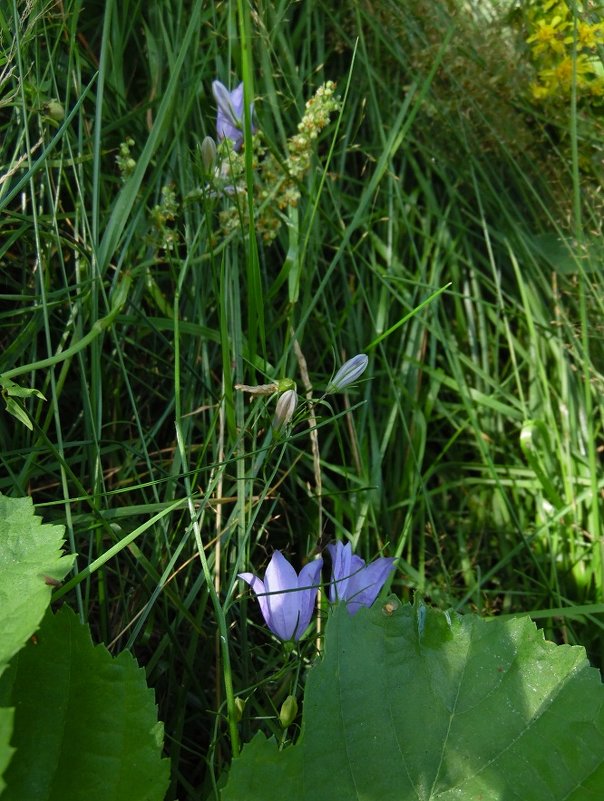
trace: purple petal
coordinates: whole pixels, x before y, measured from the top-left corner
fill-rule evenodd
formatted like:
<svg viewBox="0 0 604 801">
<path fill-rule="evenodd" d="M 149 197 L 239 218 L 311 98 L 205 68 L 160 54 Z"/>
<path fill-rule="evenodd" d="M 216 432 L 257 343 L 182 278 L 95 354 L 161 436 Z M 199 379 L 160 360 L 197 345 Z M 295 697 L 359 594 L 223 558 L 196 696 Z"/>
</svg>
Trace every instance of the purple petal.
<svg viewBox="0 0 604 801">
<path fill-rule="evenodd" d="M 298 580 L 298 585 L 301 591 L 298 593 L 299 615 L 299 621 L 293 638 L 297 640 L 303 635 L 309 624 L 311 619 L 320 582 L 320 574 L 323 563 L 323 559 L 319 558 L 304 566 L 300 572 Z"/>
<path fill-rule="evenodd" d="M 238 118 L 233 107 L 232 98 L 232 93 L 228 91 L 226 87 L 219 81 L 215 80 L 212 84 L 212 90 L 217 106 L 218 111 L 231 125 L 236 126 L 238 123 Z"/>
<path fill-rule="evenodd" d="M 329 599 L 331 603 L 335 603 L 346 598 L 346 590 L 351 571 L 352 547 L 350 543 L 344 545 L 339 540 L 335 545 L 331 544 L 327 546 L 329 552 L 332 560 L 332 577 L 330 585 Z"/>
<path fill-rule="evenodd" d="M 247 582 L 252 590 L 256 595 L 260 606 L 262 615 L 268 627 L 272 630 L 272 627 L 270 619 L 270 612 L 267 600 L 266 592 L 264 583 L 256 576 L 251 573 L 238 573 L 239 578 Z"/>
<path fill-rule="evenodd" d="M 216 121 L 217 135 L 219 139 L 229 138 L 233 143 L 233 150 L 238 151 L 241 147 L 244 140 L 243 126 L 244 116 L 244 86 L 243 81 L 230 93 L 220 81 L 216 80 L 212 82 L 212 91 L 217 104 L 217 117 Z M 253 102 L 250 106 L 250 114 L 253 115 Z"/>
<path fill-rule="evenodd" d="M 293 638 L 299 621 L 299 609 L 298 576 L 295 570 L 280 551 L 275 551 L 265 573 L 264 585 L 267 593 L 267 601 L 270 612 L 271 628 L 280 638 L 287 641 Z"/>
<path fill-rule="evenodd" d="M 243 92 L 243 83 L 234 92 L 229 92 L 223 84 L 216 79 L 212 84 L 212 91 L 217 104 L 217 118 L 216 123 L 218 139 L 229 138 L 233 143 L 234 150 L 238 150 L 243 142 L 243 133 L 240 127 L 240 117 L 234 104 L 234 98 L 236 101 Z"/>
<path fill-rule="evenodd" d="M 238 124 L 239 128 L 243 129 L 245 113 L 244 108 L 244 84 L 242 81 L 230 94 L 230 99 L 231 107 L 234 113 L 235 120 Z M 253 118 L 254 110 L 254 105 L 253 101 L 250 105 L 250 117 Z M 252 133 L 256 130 L 252 120 Z"/>
<path fill-rule="evenodd" d="M 272 632 L 284 641 L 300 639 L 310 622 L 320 581 L 320 574 L 323 563 L 322 559 L 315 560 L 304 567 L 299 575 L 280 551 L 275 551 L 265 573 L 264 582 L 251 573 L 239 573 L 239 577 L 248 583 L 257 596 L 265 622 Z"/>
<path fill-rule="evenodd" d="M 239 122 L 243 122 L 244 112 L 244 84 L 242 81 L 230 94 L 230 102 L 236 118 Z"/>
<path fill-rule="evenodd" d="M 362 569 L 355 572 L 352 564 L 353 573 L 348 584 L 346 598 L 349 614 L 354 614 L 363 606 L 370 607 L 377 597 L 390 573 L 394 568 L 394 558 L 381 557 Z"/>
<path fill-rule="evenodd" d="M 244 140 L 244 134 L 239 128 L 234 126 L 219 108 L 217 115 L 216 127 L 218 139 L 229 138 L 233 143 L 233 150 L 238 151 L 241 147 Z"/>
</svg>

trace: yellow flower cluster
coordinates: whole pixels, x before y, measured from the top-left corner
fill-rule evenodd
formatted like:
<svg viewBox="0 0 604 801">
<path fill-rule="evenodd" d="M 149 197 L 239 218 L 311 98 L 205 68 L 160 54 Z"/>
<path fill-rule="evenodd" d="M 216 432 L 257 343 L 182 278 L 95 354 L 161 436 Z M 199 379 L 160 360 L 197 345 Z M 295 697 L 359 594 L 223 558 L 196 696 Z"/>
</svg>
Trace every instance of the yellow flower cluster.
<svg viewBox="0 0 604 801">
<path fill-rule="evenodd" d="M 593 2 L 576 3 L 577 18 L 575 22 L 571 6 L 559 0 L 532 0 L 529 4 L 526 16 L 530 34 L 526 40 L 530 46 L 533 60 L 539 77 L 530 87 L 533 95 L 536 100 L 565 99 L 569 96 L 574 80 L 580 95 L 595 99 L 604 97 L 604 71 L 597 47 L 604 45 L 604 21 L 602 17 L 602 8 L 597 9 Z"/>
<path fill-rule="evenodd" d="M 340 108 L 340 103 L 335 94 L 335 82 L 328 81 L 318 89 L 312 98 L 307 102 L 304 115 L 298 126 L 298 132 L 287 140 L 287 157 L 280 159 L 266 149 L 261 131 L 254 134 L 253 141 L 254 154 L 253 165 L 255 178 L 254 196 L 257 212 L 255 222 L 256 229 L 266 242 L 272 242 L 276 236 L 284 218 L 284 213 L 288 207 L 296 207 L 300 198 L 300 182 L 310 169 L 315 142 L 319 134 L 329 123 L 331 114 Z M 228 170 L 229 193 L 237 202 L 219 214 L 223 233 L 229 233 L 241 225 L 241 220 L 246 218 L 247 204 L 240 202 L 246 190 L 243 181 L 245 166 L 244 154 L 229 153 L 229 159 L 223 162 L 223 167 Z"/>
</svg>

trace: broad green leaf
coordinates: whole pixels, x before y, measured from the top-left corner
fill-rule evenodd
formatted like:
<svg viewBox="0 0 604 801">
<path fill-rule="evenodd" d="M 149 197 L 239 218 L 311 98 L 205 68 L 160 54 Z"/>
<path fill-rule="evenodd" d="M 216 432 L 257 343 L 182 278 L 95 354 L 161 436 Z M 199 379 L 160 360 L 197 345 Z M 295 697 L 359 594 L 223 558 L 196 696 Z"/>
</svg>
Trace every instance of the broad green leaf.
<svg viewBox="0 0 604 801">
<path fill-rule="evenodd" d="M 486 621 L 472 615 L 462 617 L 429 609 L 422 604 L 401 606 L 395 599 L 351 617 L 341 604 L 327 622 L 324 657 L 309 673 L 304 700 L 303 731 L 297 744 L 279 752 L 275 743 L 258 734 L 233 763 L 223 797 L 224 801 L 467 801 L 600 801 L 604 796 L 604 691 L 598 671 L 590 667 L 582 648 L 548 643 L 528 618 Z"/>
<path fill-rule="evenodd" d="M 42 524 L 41 518 L 35 515 L 31 498 L 11 498 L 0 494 L 0 676 L 11 657 L 20 649 L 36 630 L 50 601 L 53 582 L 61 581 L 72 566 L 75 557 L 63 555 L 61 550 L 64 530 L 62 526 Z"/>
<path fill-rule="evenodd" d="M 16 706 L 12 744 L 17 749 L 4 777 L 7 786 L 1 801 L 162 801 L 169 782 L 169 761 L 161 758 L 163 731 L 158 723 L 153 693 L 146 685 L 145 674 L 128 651 L 114 659 L 103 645 L 93 646 L 89 631 L 68 607 L 64 607 L 55 615 L 48 612 L 35 638 L 17 656 L 0 682 L 0 702 Z"/>
</svg>

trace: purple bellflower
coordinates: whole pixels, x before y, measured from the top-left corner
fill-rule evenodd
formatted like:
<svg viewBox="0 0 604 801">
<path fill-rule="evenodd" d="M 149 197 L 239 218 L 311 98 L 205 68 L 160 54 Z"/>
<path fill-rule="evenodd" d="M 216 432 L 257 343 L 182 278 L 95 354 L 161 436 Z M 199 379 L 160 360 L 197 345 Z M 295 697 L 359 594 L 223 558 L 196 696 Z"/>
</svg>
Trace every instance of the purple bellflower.
<svg viewBox="0 0 604 801">
<path fill-rule="evenodd" d="M 332 560 L 332 576 L 330 586 L 329 597 L 331 604 L 342 600 L 346 602 L 349 613 L 353 615 L 362 607 L 370 607 L 377 597 L 390 573 L 394 568 L 394 558 L 380 557 L 368 565 L 358 556 L 352 554 L 352 547 L 350 543 L 344 545 L 340 542 L 327 546 Z"/>
<path fill-rule="evenodd" d="M 278 549 L 273 555 L 265 573 L 264 581 L 250 573 L 239 573 L 239 577 L 248 583 L 257 597 L 264 620 L 271 631 L 284 641 L 293 640 L 297 641 L 302 637 L 310 622 L 320 581 L 320 574 L 323 562 L 321 558 L 314 560 L 302 568 L 299 575 Z"/>
<path fill-rule="evenodd" d="M 243 82 L 230 92 L 220 81 L 216 80 L 212 84 L 212 91 L 217 104 L 217 118 L 216 123 L 218 140 L 226 138 L 232 140 L 234 150 L 239 152 L 244 140 L 244 86 Z M 250 107 L 250 115 L 253 115 L 253 103 Z"/>
</svg>

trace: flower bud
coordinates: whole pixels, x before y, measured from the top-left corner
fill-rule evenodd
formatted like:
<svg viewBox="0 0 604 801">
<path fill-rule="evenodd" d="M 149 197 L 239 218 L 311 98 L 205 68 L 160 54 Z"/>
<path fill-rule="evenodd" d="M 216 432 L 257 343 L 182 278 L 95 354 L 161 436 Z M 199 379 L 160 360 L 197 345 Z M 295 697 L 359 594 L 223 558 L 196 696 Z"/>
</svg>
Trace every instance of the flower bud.
<svg viewBox="0 0 604 801">
<path fill-rule="evenodd" d="M 296 699 L 293 695 L 289 695 L 282 704 L 279 716 L 279 720 L 283 728 L 286 728 L 293 723 L 298 713 L 298 704 Z"/>
<path fill-rule="evenodd" d="M 340 391 L 357 380 L 366 369 L 368 362 L 368 356 L 365 354 L 358 354 L 344 363 L 330 382 L 325 393 L 331 393 Z"/>
<path fill-rule="evenodd" d="M 272 424 L 273 430 L 276 432 L 280 431 L 284 426 L 290 423 L 296 408 L 298 399 L 297 392 L 293 389 L 289 389 L 282 393 L 279 397 L 277 401 L 275 413 Z"/>
<path fill-rule="evenodd" d="M 200 147 L 202 162 L 205 172 L 210 174 L 216 158 L 216 153 L 217 151 L 215 142 L 212 137 L 206 136 L 203 140 Z"/>
<path fill-rule="evenodd" d="M 234 703 L 234 710 L 235 722 L 240 722 L 242 718 L 246 703 L 244 699 L 240 697 L 236 697 Z"/>
<path fill-rule="evenodd" d="M 53 99 L 48 101 L 44 106 L 44 110 L 48 117 L 57 122 L 62 122 L 65 116 L 65 110 L 62 104 L 56 100 Z"/>
</svg>

